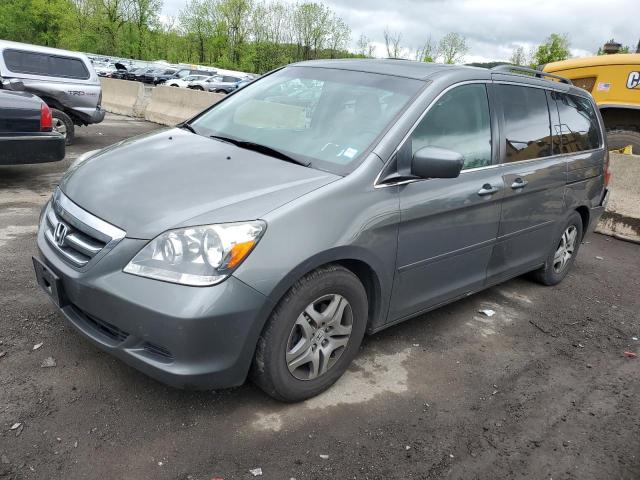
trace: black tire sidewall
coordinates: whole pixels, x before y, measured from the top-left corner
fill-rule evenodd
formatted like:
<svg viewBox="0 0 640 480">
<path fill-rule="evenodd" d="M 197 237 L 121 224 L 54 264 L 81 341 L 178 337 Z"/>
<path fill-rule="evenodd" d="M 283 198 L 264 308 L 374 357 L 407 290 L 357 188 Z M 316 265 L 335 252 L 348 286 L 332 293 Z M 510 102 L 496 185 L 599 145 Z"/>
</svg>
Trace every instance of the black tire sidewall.
<svg viewBox="0 0 640 480">
<path fill-rule="evenodd" d="M 640 154 L 640 132 L 632 130 L 623 130 L 620 129 L 616 130 L 611 130 L 607 132 L 607 141 L 609 149 L 616 150 L 626 147 L 628 145 L 632 145 L 634 154 Z"/>
<path fill-rule="evenodd" d="M 65 125 L 67 129 L 66 136 L 66 145 L 70 145 L 73 143 L 75 134 L 75 128 L 73 122 L 69 116 L 65 113 L 57 109 L 52 109 L 52 117 L 61 120 Z"/>
<path fill-rule="evenodd" d="M 366 329 L 368 310 L 366 291 L 356 276 L 348 270 L 338 267 L 327 271 L 318 271 L 304 277 L 285 295 L 274 312 L 266 328 L 259 347 L 264 370 L 262 374 L 266 376 L 267 382 L 257 381 L 264 388 L 268 384 L 266 390 L 270 395 L 285 401 L 297 401 L 312 397 L 327 389 L 341 377 L 357 354 Z M 291 331 L 296 320 L 300 314 L 310 303 L 326 294 L 339 294 L 346 298 L 353 310 L 353 325 L 350 340 L 337 362 L 323 375 L 313 380 L 298 380 L 289 371 L 285 359 L 286 345 Z"/>
<path fill-rule="evenodd" d="M 574 211 L 569 216 L 564 223 L 562 227 L 556 234 L 554 243 L 552 245 L 551 250 L 547 258 L 543 272 L 543 283 L 550 285 L 554 285 L 560 283 L 566 276 L 571 269 L 576 260 L 582 240 L 584 234 L 582 220 L 580 214 Z M 553 267 L 555 254 L 562 236 L 565 231 L 570 225 L 574 225 L 577 229 L 577 237 L 574 251 L 569 262 L 561 272 L 556 272 Z"/>
</svg>

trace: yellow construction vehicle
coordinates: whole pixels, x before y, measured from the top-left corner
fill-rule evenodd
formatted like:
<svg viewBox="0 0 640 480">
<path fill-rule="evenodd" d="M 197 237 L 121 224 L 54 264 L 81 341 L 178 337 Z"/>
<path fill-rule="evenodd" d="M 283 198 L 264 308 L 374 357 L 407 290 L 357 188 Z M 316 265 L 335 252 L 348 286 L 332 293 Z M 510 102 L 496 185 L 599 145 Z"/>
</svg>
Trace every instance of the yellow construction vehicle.
<svg viewBox="0 0 640 480">
<path fill-rule="evenodd" d="M 550 63 L 542 66 L 542 71 L 563 76 L 570 79 L 574 84 L 590 92 L 593 96 L 602 114 L 607 132 L 608 145 L 610 149 L 621 149 L 630 146 L 634 154 L 640 154 L 640 53 L 634 54 L 615 54 L 571 59 L 563 61 Z"/>
</svg>

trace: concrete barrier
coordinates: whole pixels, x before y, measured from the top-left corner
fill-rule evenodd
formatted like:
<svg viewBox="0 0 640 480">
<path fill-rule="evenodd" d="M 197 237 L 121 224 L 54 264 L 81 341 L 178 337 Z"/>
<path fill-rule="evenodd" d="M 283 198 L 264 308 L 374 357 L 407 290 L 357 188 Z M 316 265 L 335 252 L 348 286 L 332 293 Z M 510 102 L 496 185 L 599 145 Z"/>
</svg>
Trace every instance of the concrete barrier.
<svg viewBox="0 0 640 480">
<path fill-rule="evenodd" d="M 109 112 L 134 117 L 143 117 L 145 104 L 144 97 L 144 85 L 139 82 L 107 78 L 101 78 L 102 90 L 102 107 Z"/>
<path fill-rule="evenodd" d="M 640 242 L 640 156 L 634 155 L 624 155 L 611 153 L 611 166 L 612 176 L 610 184 L 610 196 L 607 208 L 595 231 L 631 241 Z"/>
<path fill-rule="evenodd" d="M 150 101 L 145 111 L 144 116 L 146 120 L 165 125 L 174 125 L 188 119 L 196 114 L 221 100 L 225 95 L 181 88 L 164 86 L 160 86 L 153 89 Z"/>
</svg>

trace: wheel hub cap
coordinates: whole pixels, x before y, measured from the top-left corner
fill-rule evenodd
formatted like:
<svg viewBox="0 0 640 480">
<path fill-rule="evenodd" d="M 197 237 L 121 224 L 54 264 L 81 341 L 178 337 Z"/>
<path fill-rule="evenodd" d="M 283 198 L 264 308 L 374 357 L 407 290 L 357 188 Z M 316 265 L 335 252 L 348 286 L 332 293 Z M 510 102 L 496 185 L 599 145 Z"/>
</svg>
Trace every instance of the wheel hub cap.
<svg viewBox="0 0 640 480">
<path fill-rule="evenodd" d="M 555 272 L 558 273 L 562 272 L 566 267 L 572 257 L 575 250 L 577 235 L 577 229 L 574 225 L 570 225 L 564 232 L 561 237 L 558 247 L 554 255 L 553 266 Z"/>
<path fill-rule="evenodd" d="M 298 317 L 291 331 L 287 342 L 285 358 L 290 373 L 299 380 L 312 380 L 324 374 L 333 367 L 344 351 L 348 343 L 351 334 L 353 322 L 353 314 L 350 304 L 343 296 L 336 294 L 329 294 L 321 297 L 310 303 Z"/>
</svg>

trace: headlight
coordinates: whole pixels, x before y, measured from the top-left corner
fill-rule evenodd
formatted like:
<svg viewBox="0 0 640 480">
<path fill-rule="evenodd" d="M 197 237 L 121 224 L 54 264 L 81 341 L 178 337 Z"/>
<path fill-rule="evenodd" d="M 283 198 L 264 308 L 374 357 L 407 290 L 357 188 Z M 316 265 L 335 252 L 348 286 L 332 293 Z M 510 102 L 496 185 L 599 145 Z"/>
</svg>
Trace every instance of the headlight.
<svg viewBox="0 0 640 480">
<path fill-rule="evenodd" d="M 257 219 L 257 221 L 199 226 L 167 231 L 148 243 L 124 268 L 124 272 L 144 277 L 191 286 L 209 286 L 222 282 L 249 254 L 255 246 L 266 229 L 266 223 Z"/>
</svg>

